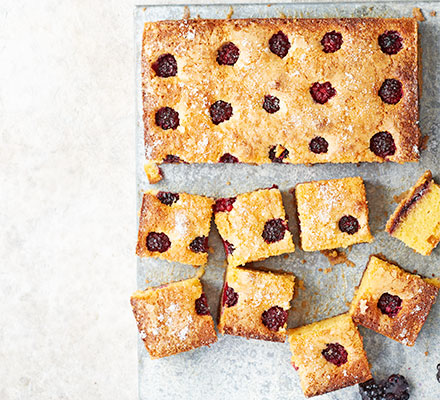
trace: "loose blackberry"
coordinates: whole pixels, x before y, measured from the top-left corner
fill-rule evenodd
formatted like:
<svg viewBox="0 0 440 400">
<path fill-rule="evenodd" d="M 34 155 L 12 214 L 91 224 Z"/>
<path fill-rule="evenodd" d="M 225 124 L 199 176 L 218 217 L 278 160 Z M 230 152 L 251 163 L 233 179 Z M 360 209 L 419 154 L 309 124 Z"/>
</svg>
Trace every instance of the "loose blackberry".
<svg viewBox="0 0 440 400">
<path fill-rule="evenodd" d="M 381 385 L 377 384 L 374 380 L 375 379 L 371 379 L 363 383 L 359 384 L 359 390 L 361 397 L 362 400 L 383 400 L 383 391 Z"/>
<path fill-rule="evenodd" d="M 406 379 L 402 375 L 392 374 L 383 384 L 383 388 L 384 396 L 385 400 L 408 400 L 410 396 L 409 395 L 409 385 Z"/>
</svg>

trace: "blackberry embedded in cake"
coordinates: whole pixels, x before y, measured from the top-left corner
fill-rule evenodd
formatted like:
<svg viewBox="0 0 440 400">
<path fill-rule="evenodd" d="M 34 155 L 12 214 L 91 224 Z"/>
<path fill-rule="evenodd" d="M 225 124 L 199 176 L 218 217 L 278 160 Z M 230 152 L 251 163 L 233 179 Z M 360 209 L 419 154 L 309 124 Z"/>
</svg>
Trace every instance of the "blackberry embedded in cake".
<svg viewBox="0 0 440 400">
<path fill-rule="evenodd" d="M 347 178 L 323 181 L 316 181 L 298 184 L 294 191 L 296 200 L 300 229 L 301 246 L 304 251 L 311 251 L 333 249 L 341 247 L 347 247 L 356 243 L 371 242 L 373 238 L 370 232 L 368 221 L 368 207 L 363 179 L 359 177 Z"/>
<path fill-rule="evenodd" d="M 147 22 L 144 27 L 142 50 L 143 120 L 147 162 L 164 163 L 170 155 L 188 163 L 221 162 L 227 153 L 236 162 L 258 164 L 277 162 L 289 163 L 400 162 L 417 161 L 419 157 L 418 66 L 418 23 L 412 18 L 355 18 L 321 19 L 270 18 L 266 19 L 187 20 Z"/>
<path fill-rule="evenodd" d="M 352 302 L 350 312 L 355 322 L 408 346 L 413 346 L 426 320 L 440 289 L 419 276 L 407 272 L 395 265 L 372 255 L 369 261 Z"/>
<path fill-rule="evenodd" d="M 234 197 L 217 199 L 214 206 L 215 222 L 224 245 L 229 266 L 236 266 L 278 255 L 291 252 L 295 249 L 289 229 L 280 191 L 275 188 L 257 190 L 253 192 L 241 194 Z"/>
<path fill-rule="evenodd" d="M 395 211 L 387 223 L 386 230 L 392 236 L 397 238 L 402 241 L 408 246 L 422 255 L 430 255 L 433 250 L 440 241 L 440 186 L 434 182 L 431 171 L 426 171 L 400 203 Z"/>
<path fill-rule="evenodd" d="M 184 193 L 176 193 L 160 191 L 146 191 L 143 196 L 140 214 L 138 240 L 136 254 L 142 257 L 155 257 L 192 265 L 201 265 L 206 264 L 208 255 L 208 236 L 210 229 L 213 199 L 201 196 Z"/>
<path fill-rule="evenodd" d="M 136 291 L 131 298 L 131 303 L 140 335 L 151 358 L 159 358 L 187 351 L 216 342 L 217 338 L 209 308 L 201 283 L 197 277 L 185 280 L 171 283 L 157 287 Z"/>
<path fill-rule="evenodd" d="M 228 267 L 226 274 L 221 300 L 221 311 L 218 328 L 220 333 L 258 339 L 281 342 L 285 341 L 288 312 L 294 292 L 294 276 L 290 273 L 258 270 L 249 268 L 235 267 Z"/>
<path fill-rule="evenodd" d="M 349 314 L 344 314 L 287 331 L 292 355 L 291 361 L 293 366 L 298 372 L 302 389 L 306 398 L 326 393 L 364 382 L 372 378 L 361 335 Z"/>
</svg>

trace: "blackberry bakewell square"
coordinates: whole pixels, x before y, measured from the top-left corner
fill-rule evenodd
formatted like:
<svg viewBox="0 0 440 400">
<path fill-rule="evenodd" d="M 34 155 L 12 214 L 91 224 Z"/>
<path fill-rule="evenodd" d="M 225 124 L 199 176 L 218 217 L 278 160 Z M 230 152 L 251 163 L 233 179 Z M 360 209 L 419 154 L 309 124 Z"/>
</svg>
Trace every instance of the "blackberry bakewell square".
<svg viewBox="0 0 440 400">
<path fill-rule="evenodd" d="M 218 328 L 220 333 L 258 339 L 280 342 L 285 341 L 288 312 L 293 295 L 295 278 L 291 273 L 267 271 L 241 267 L 228 267 L 225 278 L 221 301 L 221 309 Z"/>
<path fill-rule="evenodd" d="M 288 338 L 292 355 L 291 361 L 293 366 L 298 372 L 302 389 L 306 398 L 326 393 L 364 382 L 372 378 L 366 354 L 363 348 L 363 340 L 350 315 L 347 313 L 297 328 L 288 330 Z"/>
<path fill-rule="evenodd" d="M 138 240 L 136 254 L 142 257 L 154 257 L 194 265 L 206 265 L 208 254 L 208 237 L 211 222 L 213 199 L 202 196 L 183 193 L 175 193 L 151 190 L 144 192 L 140 213 Z"/>
<path fill-rule="evenodd" d="M 371 256 L 360 283 L 359 287 L 356 291 L 351 305 L 350 312 L 355 323 L 366 327 L 408 346 L 413 346 L 426 320 L 439 292 L 439 288 L 418 276 L 407 272 L 395 265 L 375 256 Z"/>
<path fill-rule="evenodd" d="M 240 194 L 235 197 L 217 199 L 214 206 L 215 222 L 224 244 L 228 265 L 233 266 L 245 265 L 247 263 L 286 253 L 294 252 L 295 247 L 289 230 L 281 194 L 277 187 L 262 189 L 247 193 Z"/>
<path fill-rule="evenodd" d="M 417 161 L 419 157 L 418 64 L 418 25 L 414 18 L 329 18 L 323 19 L 268 18 L 264 19 L 187 20 L 147 22 L 144 27 L 142 50 L 143 120 L 147 161 L 200 163 L 237 162 L 260 164 L 275 162 L 293 163 L 400 162 Z"/>
<path fill-rule="evenodd" d="M 140 335 L 151 358 L 160 358 L 187 351 L 216 342 L 217 338 L 209 308 L 201 283 L 197 277 L 185 280 L 171 283 L 157 287 L 136 291 L 131 298 L 131 303 Z"/>
<path fill-rule="evenodd" d="M 433 250 L 440 241 L 440 186 L 434 182 L 431 171 L 427 170 L 423 175 L 411 189 L 401 202 L 387 223 L 386 230 L 392 236 L 397 238 L 402 241 L 408 246 L 417 252 L 423 255 L 430 255 Z"/>
<path fill-rule="evenodd" d="M 298 184 L 294 190 L 300 228 L 301 247 L 305 251 L 314 251 L 347 247 L 356 243 L 371 242 L 373 238 L 370 232 L 368 221 L 368 206 L 364 184 L 361 177 L 349 177 L 340 179 L 316 181 Z"/>
</svg>

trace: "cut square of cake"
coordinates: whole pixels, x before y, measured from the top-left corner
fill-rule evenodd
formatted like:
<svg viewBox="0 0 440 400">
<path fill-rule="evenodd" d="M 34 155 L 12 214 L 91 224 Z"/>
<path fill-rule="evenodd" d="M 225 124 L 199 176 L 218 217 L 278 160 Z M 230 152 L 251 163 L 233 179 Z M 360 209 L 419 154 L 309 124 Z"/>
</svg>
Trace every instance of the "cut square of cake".
<svg viewBox="0 0 440 400">
<path fill-rule="evenodd" d="M 223 241 L 229 266 L 243 265 L 249 262 L 263 259 L 273 256 L 291 252 L 295 249 L 289 229 L 280 191 L 274 187 L 270 189 L 261 189 L 253 192 L 241 194 L 234 197 L 217 199 L 214 208 L 215 222 Z"/>
<path fill-rule="evenodd" d="M 238 267 L 228 267 L 225 278 L 221 301 L 221 310 L 218 329 L 220 333 L 258 339 L 280 342 L 285 341 L 288 312 L 294 292 L 294 278 L 293 274 L 282 272 L 274 272 Z"/>
<path fill-rule="evenodd" d="M 408 246 L 417 252 L 423 255 L 430 255 L 433 250 L 440 241 L 440 186 L 434 182 L 431 171 L 427 170 L 423 175 L 400 203 L 386 225 L 386 231 L 403 242 Z"/>
<path fill-rule="evenodd" d="M 372 378 L 363 344 L 362 338 L 350 315 L 347 313 L 294 329 L 289 329 L 288 338 L 292 355 L 291 361 L 293 366 L 298 372 L 302 389 L 306 398 L 326 393 L 364 382 Z"/>
<path fill-rule="evenodd" d="M 208 304 L 198 277 L 171 283 L 157 287 L 136 291 L 131 298 L 131 303 L 140 335 L 152 359 L 168 356 L 187 351 L 216 342 L 217 338 Z"/>
<path fill-rule="evenodd" d="M 369 242 L 373 240 L 368 223 L 368 206 L 364 184 L 361 177 L 349 177 L 340 179 L 316 181 L 298 184 L 294 191 L 296 200 L 300 229 L 301 246 L 304 251 L 311 251 L 331 249 L 348 246 L 358 243 Z"/>
<path fill-rule="evenodd" d="M 140 214 L 138 239 L 136 254 L 142 257 L 154 257 L 194 265 L 206 265 L 208 254 L 208 237 L 211 222 L 213 199 L 202 196 L 180 193 L 175 193 L 159 191 L 146 191 L 143 196 Z"/>
<path fill-rule="evenodd" d="M 147 161 L 200 163 L 237 162 L 256 164 L 279 162 L 289 163 L 400 162 L 417 161 L 419 157 L 418 64 L 418 25 L 414 18 L 328 18 L 324 19 L 269 18 L 265 19 L 188 20 L 147 22 L 144 27 L 142 54 L 143 115 Z"/>
<path fill-rule="evenodd" d="M 439 292 L 439 287 L 429 283 L 417 275 L 409 273 L 394 265 L 375 256 L 371 256 L 351 305 L 350 312 L 355 322 L 408 346 L 414 345 L 418 335 L 426 320 Z"/>
</svg>

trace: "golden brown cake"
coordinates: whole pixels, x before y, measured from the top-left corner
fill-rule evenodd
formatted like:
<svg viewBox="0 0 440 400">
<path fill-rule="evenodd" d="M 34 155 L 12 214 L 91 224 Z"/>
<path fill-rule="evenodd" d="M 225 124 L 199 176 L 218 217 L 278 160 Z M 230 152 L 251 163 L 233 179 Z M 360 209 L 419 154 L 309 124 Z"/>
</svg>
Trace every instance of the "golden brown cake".
<svg viewBox="0 0 440 400">
<path fill-rule="evenodd" d="M 340 179 L 321 181 L 317 181 L 298 184 L 295 189 L 295 195 L 300 226 L 301 248 L 306 251 L 323 250 L 349 246 L 356 243 L 371 242 L 373 238 L 370 232 L 368 222 L 368 208 L 364 184 L 360 176 Z"/>
<path fill-rule="evenodd" d="M 424 324 L 432 306 L 434 304 L 440 288 L 431 284 L 420 277 L 406 272 L 398 267 L 375 256 L 372 256 L 365 270 L 359 287 L 356 292 L 352 302 L 350 312 L 355 322 L 408 346 L 413 346 L 421 329 Z"/>
<path fill-rule="evenodd" d="M 310 397 L 326 393 L 367 381 L 372 378 L 367 358 L 363 346 L 362 338 L 350 315 L 347 313 L 301 327 L 289 330 L 288 335 L 292 356 L 291 360 L 293 367 L 297 370 L 300 377 L 301 386 L 305 396 Z"/>
<path fill-rule="evenodd" d="M 440 241 L 440 186 L 433 181 L 431 171 L 426 171 L 424 174 L 401 202 L 387 223 L 386 227 L 386 231 L 403 242 L 412 249 L 423 255 L 430 255 L 432 251 Z"/>
<path fill-rule="evenodd" d="M 149 22 L 144 27 L 142 54 L 142 74 L 146 159 L 155 163 L 170 162 L 203 163 L 208 162 L 238 162 L 258 164 L 277 162 L 293 163 L 415 161 L 419 159 L 418 96 L 418 54 L 417 23 L 413 18 L 283 19 L 190 20 Z"/>
<path fill-rule="evenodd" d="M 215 222 L 223 241 L 229 266 L 243 265 L 250 262 L 285 253 L 293 252 L 295 248 L 292 239 L 288 226 L 280 192 L 276 187 L 269 189 L 261 189 L 253 192 L 241 194 L 234 197 L 217 199 L 214 208 Z"/>
<path fill-rule="evenodd" d="M 288 312 L 294 291 L 294 278 L 293 274 L 281 272 L 273 272 L 237 267 L 228 267 L 221 299 L 221 311 L 218 328 L 220 333 L 272 341 L 281 342 L 285 341 Z"/>
<path fill-rule="evenodd" d="M 202 196 L 180 193 L 175 193 L 149 190 L 144 193 L 140 214 L 138 240 L 136 254 L 142 257 L 155 257 L 192 265 L 202 265 L 207 263 L 208 241 L 212 211 L 213 199 Z"/>
<path fill-rule="evenodd" d="M 143 291 L 139 290 L 134 293 L 131 298 L 131 303 L 141 338 L 144 342 L 146 348 L 152 359 L 164 357 L 187 351 L 216 342 L 217 338 L 214 328 L 214 324 L 209 311 L 209 307 L 199 279 L 193 278 L 154 288 L 149 288 Z"/>
</svg>

